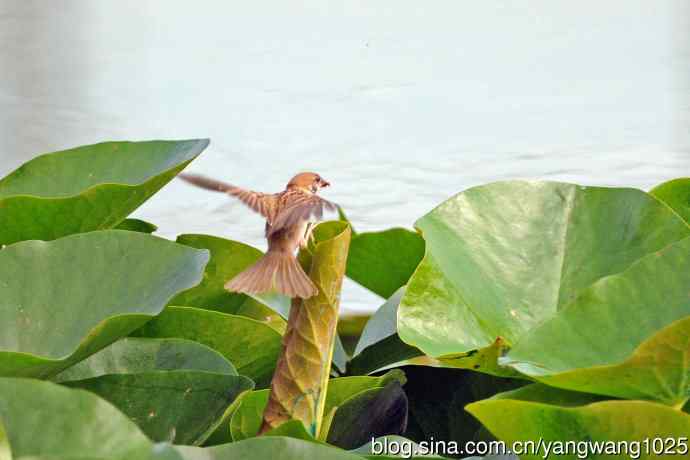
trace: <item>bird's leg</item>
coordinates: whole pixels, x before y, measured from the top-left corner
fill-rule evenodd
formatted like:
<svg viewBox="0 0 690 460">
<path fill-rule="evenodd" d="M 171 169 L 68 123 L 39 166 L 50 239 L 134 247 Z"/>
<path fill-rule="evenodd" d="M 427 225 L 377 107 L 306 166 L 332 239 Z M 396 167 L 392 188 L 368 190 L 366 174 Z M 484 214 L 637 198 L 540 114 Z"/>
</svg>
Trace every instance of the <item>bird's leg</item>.
<svg viewBox="0 0 690 460">
<path fill-rule="evenodd" d="M 309 222 L 305 231 L 305 234 L 300 243 L 300 247 L 303 249 L 309 248 L 308 247 L 310 241 L 314 242 L 314 237 L 313 232 L 314 224 L 311 222 Z"/>
</svg>

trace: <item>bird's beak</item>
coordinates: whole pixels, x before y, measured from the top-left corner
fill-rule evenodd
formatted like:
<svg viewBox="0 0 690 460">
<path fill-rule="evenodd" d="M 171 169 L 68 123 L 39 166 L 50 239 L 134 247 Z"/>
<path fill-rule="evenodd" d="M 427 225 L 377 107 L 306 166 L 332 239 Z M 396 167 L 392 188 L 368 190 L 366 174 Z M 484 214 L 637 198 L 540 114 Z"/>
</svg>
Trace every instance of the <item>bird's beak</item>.
<svg viewBox="0 0 690 460">
<path fill-rule="evenodd" d="M 329 187 L 330 185 L 330 183 L 322 179 L 321 182 L 321 187 Z"/>
</svg>

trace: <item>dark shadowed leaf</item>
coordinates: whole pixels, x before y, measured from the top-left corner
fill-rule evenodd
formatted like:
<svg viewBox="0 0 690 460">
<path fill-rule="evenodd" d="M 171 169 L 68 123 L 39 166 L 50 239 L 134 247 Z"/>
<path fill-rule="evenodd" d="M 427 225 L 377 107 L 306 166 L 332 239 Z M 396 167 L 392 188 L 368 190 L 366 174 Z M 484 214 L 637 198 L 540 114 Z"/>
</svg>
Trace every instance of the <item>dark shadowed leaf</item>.
<svg viewBox="0 0 690 460">
<path fill-rule="evenodd" d="M 434 368 L 425 366 L 409 366 L 404 368 L 408 380 L 404 388 L 409 400 L 409 410 L 410 424 L 405 436 L 417 442 L 427 441 L 432 438 L 439 441 L 448 442 L 453 441 L 463 445 L 467 442 L 483 439 L 482 426 L 464 410 L 465 404 L 490 397 L 497 393 L 522 386 L 526 383 L 520 380 L 500 378 L 485 374 L 459 369 Z"/>
<path fill-rule="evenodd" d="M 401 434 L 406 431 L 408 415 L 408 400 L 399 382 L 392 382 L 384 387 L 363 391 L 344 402 L 336 411 L 327 437 L 328 443 L 346 449 L 355 449 L 375 437 Z"/>
</svg>

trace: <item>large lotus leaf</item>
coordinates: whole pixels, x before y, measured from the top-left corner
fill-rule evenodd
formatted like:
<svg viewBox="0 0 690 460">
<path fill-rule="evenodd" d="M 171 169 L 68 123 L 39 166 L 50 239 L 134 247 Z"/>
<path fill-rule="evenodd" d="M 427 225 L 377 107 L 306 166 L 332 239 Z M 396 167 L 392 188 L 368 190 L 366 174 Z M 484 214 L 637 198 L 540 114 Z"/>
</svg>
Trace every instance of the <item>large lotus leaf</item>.
<svg viewBox="0 0 690 460">
<path fill-rule="evenodd" d="M 246 377 L 197 371 L 154 371 L 142 373 L 105 375 L 84 380 L 66 382 L 63 384 L 90 391 L 109 401 L 127 415 L 153 440 L 159 442 L 166 441 L 178 444 L 200 444 L 211 434 L 221 421 L 225 412 L 239 394 L 254 387 L 253 382 Z"/>
<path fill-rule="evenodd" d="M 154 339 L 129 337 L 122 339 L 57 375 L 53 380 L 57 382 L 76 380 L 82 380 L 109 374 L 137 373 L 162 370 L 191 370 L 204 371 L 232 375 L 238 375 L 233 365 L 216 351 L 202 344 L 188 340 L 174 338 L 170 339 Z"/>
<path fill-rule="evenodd" d="M 402 228 L 394 228 L 379 232 L 360 233 L 353 236 L 347 263 L 347 276 L 368 289 L 384 298 L 389 298 L 402 286 L 406 284 L 414 271 L 424 256 L 424 240 L 418 233 Z"/>
<path fill-rule="evenodd" d="M 262 436 L 237 442 L 205 448 L 198 448 L 183 446 L 174 446 L 175 450 L 181 455 L 183 460 L 226 460 L 249 459 L 294 460 L 316 459 L 321 460 L 363 460 L 360 456 L 340 449 L 322 444 L 295 438 L 279 436 Z"/>
<path fill-rule="evenodd" d="M 259 388 L 265 387 L 271 378 L 281 346 L 281 337 L 279 333 L 264 323 L 246 317 L 189 307 L 168 307 L 159 315 L 133 334 L 140 337 L 182 338 L 199 342 L 218 351 L 235 366 L 239 374 L 247 376 L 254 380 Z"/>
<path fill-rule="evenodd" d="M 180 141 L 116 142 L 110 142 L 86 146 L 40 156 L 31 160 L 0 181 L 0 245 L 31 239 L 50 240 L 71 234 L 111 228 L 117 225 L 171 179 L 207 147 L 208 139 Z"/>
<path fill-rule="evenodd" d="M 512 366 L 521 372 L 550 384 L 569 389 L 603 394 L 630 399 L 653 399 L 674 405 L 684 403 L 690 396 L 690 382 L 687 375 L 690 363 L 690 237 L 644 258 L 624 272 L 602 279 L 583 292 L 581 296 L 551 319 L 538 326 L 523 337 L 501 362 Z"/>
<path fill-rule="evenodd" d="M 596 396 L 555 389 L 536 384 L 468 405 L 466 409 L 480 421 L 522 459 L 533 459 L 544 458 L 544 448 L 539 452 L 522 452 L 524 444 L 515 446 L 515 442 L 533 441 L 542 445 L 550 444 L 552 458 L 558 456 L 559 445 L 563 448 L 564 441 L 579 443 L 581 449 L 586 448 L 585 443 L 599 442 L 599 448 L 604 448 L 604 443 L 616 443 L 624 441 L 643 458 L 659 458 L 652 452 L 645 452 L 643 441 L 649 439 L 650 448 L 670 448 L 681 458 L 688 454 L 688 446 L 679 441 L 684 438 L 686 443 L 690 428 L 690 415 L 658 403 L 630 400 L 598 401 Z M 674 446 L 667 444 L 652 446 L 653 438 L 673 438 Z M 611 458 L 611 455 L 589 451 L 587 458 L 598 459 Z M 633 455 L 635 451 L 621 452 L 626 459 Z M 578 451 L 572 452 L 562 458 L 575 458 Z"/>
<path fill-rule="evenodd" d="M 30 379 L 16 378 L 0 378 L 0 419 L 4 424 L 14 458 L 33 456 L 51 458 L 127 458 L 134 459 L 146 454 L 151 449 L 151 443 L 136 425 L 109 403 L 87 391 L 71 389 L 53 383 Z"/>
<path fill-rule="evenodd" d="M 335 221 L 318 224 L 314 231 L 314 244 L 310 252 L 300 251 L 301 262 L 309 269 L 309 276 L 318 288 L 318 294 L 308 299 L 294 299 L 281 352 L 271 384 L 271 392 L 265 412 L 261 431 L 272 429 L 289 420 L 301 420 L 311 435 L 317 437 L 323 420 L 325 401 L 336 340 L 341 288 L 345 272 L 351 233 L 348 223 Z"/>
<path fill-rule="evenodd" d="M 109 230 L 75 235 L 49 242 L 35 241 L 20 242 L 0 250 L 0 322 L 4 330 L 0 337 L 0 375 L 49 377 L 78 362 L 139 327 L 153 316 L 158 314 L 173 295 L 199 283 L 209 253 L 145 234 L 116 230 Z"/>
<path fill-rule="evenodd" d="M 406 383 L 404 375 L 400 370 L 396 370 L 379 377 L 355 376 L 330 379 L 326 396 L 324 413 L 332 415 L 341 405 L 354 396 L 364 391 L 377 388 L 381 388 L 392 382 Z M 269 390 L 258 390 L 248 393 L 242 397 L 239 406 L 232 416 L 230 426 L 233 441 L 241 440 L 256 436 L 260 428 L 264 411 L 268 402 Z"/>
<path fill-rule="evenodd" d="M 659 185 L 650 191 L 651 195 L 668 205 L 690 225 L 690 178 L 680 178 L 672 180 Z"/>
<path fill-rule="evenodd" d="M 401 339 L 432 356 L 463 353 L 469 354 L 489 346 L 498 338 L 512 346 L 532 329 L 555 315 L 591 285 L 605 277 L 622 272 L 642 258 L 690 235 L 690 227 L 664 204 L 639 190 L 586 187 L 562 183 L 510 181 L 472 188 L 450 199 L 416 222 L 426 241 L 426 255 L 409 283 L 399 309 L 399 332 Z M 654 275 L 658 279 L 665 279 L 665 273 Z M 461 359 L 456 359 L 455 365 L 463 366 Z M 554 350 L 544 349 L 546 355 Z"/>
</svg>

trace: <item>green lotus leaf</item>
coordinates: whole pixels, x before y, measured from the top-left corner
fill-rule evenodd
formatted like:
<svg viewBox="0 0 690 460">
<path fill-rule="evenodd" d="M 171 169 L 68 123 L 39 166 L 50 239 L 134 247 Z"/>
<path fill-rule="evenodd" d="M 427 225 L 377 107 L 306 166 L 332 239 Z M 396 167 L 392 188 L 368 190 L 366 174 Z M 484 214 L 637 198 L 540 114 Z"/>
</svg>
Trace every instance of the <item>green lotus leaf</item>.
<svg viewBox="0 0 690 460">
<path fill-rule="evenodd" d="M 335 378 L 329 381 L 324 410 L 326 417 L 333 412 L 346 401 L 360 392 L 370 389 L 383 387 L 394 380 L 404 385 L 405 381 L 404 373 L 397 369 L 379 377 L 358 376 Z M 237 441 L 256 436 L 260 428 L 264 410 L 268 402 L 269 390 L 257 390 L 246 394 L 241 400 L 237 409 L 231 418 L 230 429 L 233 441 Z"/>
<path fill-rule="evenodd" d="M 50 240 L 73 234 L 115 227 L 202 152 L 210 142 L 206 139 L 199 140 L 130 142 L 109 142 L 81 147 L 39 156 L 26 163 L 0 181 L 0 245 L 29 239 Z"/>
<path fill-rule="evenodd" d="M 690 225 L 690 178 L 680 178 L 672 180 L 659 185 L 650 191 L 650 194 L 670 207 Z"/>
<path fill-rule="evenodd" d="M 134 231 L 142 233 L 146 233 L 150 234 L 156 231 L 158 228 L 157 226 L 151 223 L 138 219 L 128 218 L 123 221 L 114 228 L 121 230 Z"/>
<path fill-rule="evenodd" d="M 136 425 L 109 403 L 91 393 L 81 390 L 69 389 L 55 383 L 23 378 L 0 378 L 0 419 L 4 424 L 11 451 L 15 458 L 29 457 L 64 458 L 137 459 L 146 457 L 151 448 L 151 443 Z"/>
<path fill-rule="evenodd" d="M 281 334 L 266 324 L 246 317 L 190 307 L 179 307 L 169 306 L 159 316 L 147 323 L 132 335 L 140 337 L 163 338 L 183 338 L 201 343 L 219 352 L 235 366 L 239 374 L 249 377 L 256 382 L 257 387 L 262 388 L 269 384 L 281 346 Z"/>
<path fill-rule="evenodd" d="M 153 339 L 129 337 L 116 342 L 66 370 L 54 377 L 53 381 L 60 382 L 74 380 L 82 380 L 109 374 L 128 374 L 164 370 L 192 370 L 231 375 L 238 375 L 234 366 L 215 350 L 196 342 L 182 339 Z"/>
<path fill-rule="evenodd" d="M 173 446 L 174 450 L 180 455 L 182 460 L 225 460 L 248 459 L 295 460 L 315 459 L 322 460 L 362 460 L 360 456 L 337 448 L 314 442 L 290 437 L 276 436 L 262 436 L 232 443 L 204 448 L 199 448 L 183 446 Z M 174 459 L 174 457 L 165 457 L 165 460 Z"/>
<path fill-rule="evenodd" d="M 690 236 L 690 227 L 667 206 L 640 190 L 587 187 L 561 183 L 508 181 L 472 188 L 453 197 L 419 220 L 416 225 L 426 239 L 426 254 L 409 283 L 398 311 L 398 331 L 402 340 L 433 357 L 452 356 L 445 364 L 471 368 L 478 364 L 462 358 L 484 352 L 499 339 L 498 349 L 512 346 L 542 323 L 556 316 L 588 288 L 604 278 L 621 273 L 642 259 Z M 666 279 L 667 270 L 682 270 L 683 265 L 671 266 L 661 258 L 655 279 Z M 652 315 L 659 306 L 656 302 L 628 317 Z M 503 368 L 486 362 L 479 370 L 499 374 Z M 577 351 L 588 353 L 588 344 L 580 343 Z M 542 349 L 543 355 L 555 355 L 556 349 Z M 668 276 L 671 281 L 682 282 L 682 276 Z M 610 323 L 610 329 L 622 330 L 618 324 Z M 617 343 L 611 342 L 610 348 L 616 349 Z M 611 350 L 612 357 L 620 351 Z"/>
<path fill-rule="evenodd" d="M 384 298 L 389 298 L 401 287 L 405 285 L 424 256 L 425 242 L 418 233 L 402 228 L 394 228 L 379 232 L 361 233 L 353 235 L 347 265 L 347 276 L 361 285 Z"/>
<path fill-rule="evenodd" d="M 601 280 L 588 289 L 573 303 L 523 337 L 501 362 L 547 384 L 578 391 L 583 391 L 630 399 L 652 399 L 672 405 L 682 406 L 690 397 L 690 253 L 690 237 L 643 259 L 624 272 Z"/>
<path fill-rule="evenodd" d="M 253 382 L 247 377 L 198 371 L 154 371 L 142 373 L 105 375 L 85 380 L 63 382 L 67 386 L 85 389 L 98 395 L 114 405 L 135 422 L 150 439 L 159 442 L 165 441 L 178 444 L 196 445 L 204 441 L 221 422 L 226 410 L 240 393 L 253 388 Z"/>
<path fill-rule="evenodd" d="M 667 448 L 677 453 L 680 458 L 688 454 L 688 445 L 679 440 L 686 439 L 690 431 L 690 415 L 655 402 L 628 400 L 615 400 L 601 401 L 597 396 L 551 388 L 539 384 L 535 384 L 468 405 L 465 409 L 481 421 L 495 436 L 507 443 L 508 447 L 522 459 L 541 459 L 545 452 L 522 452 L 515 442 L 531 441 L 542 444 L 569 441 L 580 444 L 578 448 L 585 449 L 584 442 L 597 442 L 602 450 L 606 447 L 600 443 L 618 443 L 626 440 L 628 448 L 636 449 L 641 458 L 659 458 L 653 451 L 645 452 L 644 440 L 648 439 L 650 449 Z M 590 451 L 588 458 L 596 459 L 611 458 L 610 454 Z M 665 439 L 673 438 L 674 447 L 664 442 L 660 445 L 651 445 L 655 438 Z M 557 445 L 551 444 L 551 457 L 558 457 Z M 572 452 L 562 458 L 576 458 L 578 451 Z M 635 450 L 621 453 L 627 458 L 633 455 Z"/>
<path fill-rule="evenodd" d="M 197 250 L 145 234 L 116 230 L 109 230 L 75 235 L 49 242 L 31 241 L 17 243 L 0 250 L 0 323 L 4 328 L 0 338 L 0 376 L 15 376 L 50 377 L 87 357 L 134 330 L 163 310 L 164 306 L 173 295 L 196 284 L 200 281 L 208 255 L 206 251 Z"/>
</svg>

